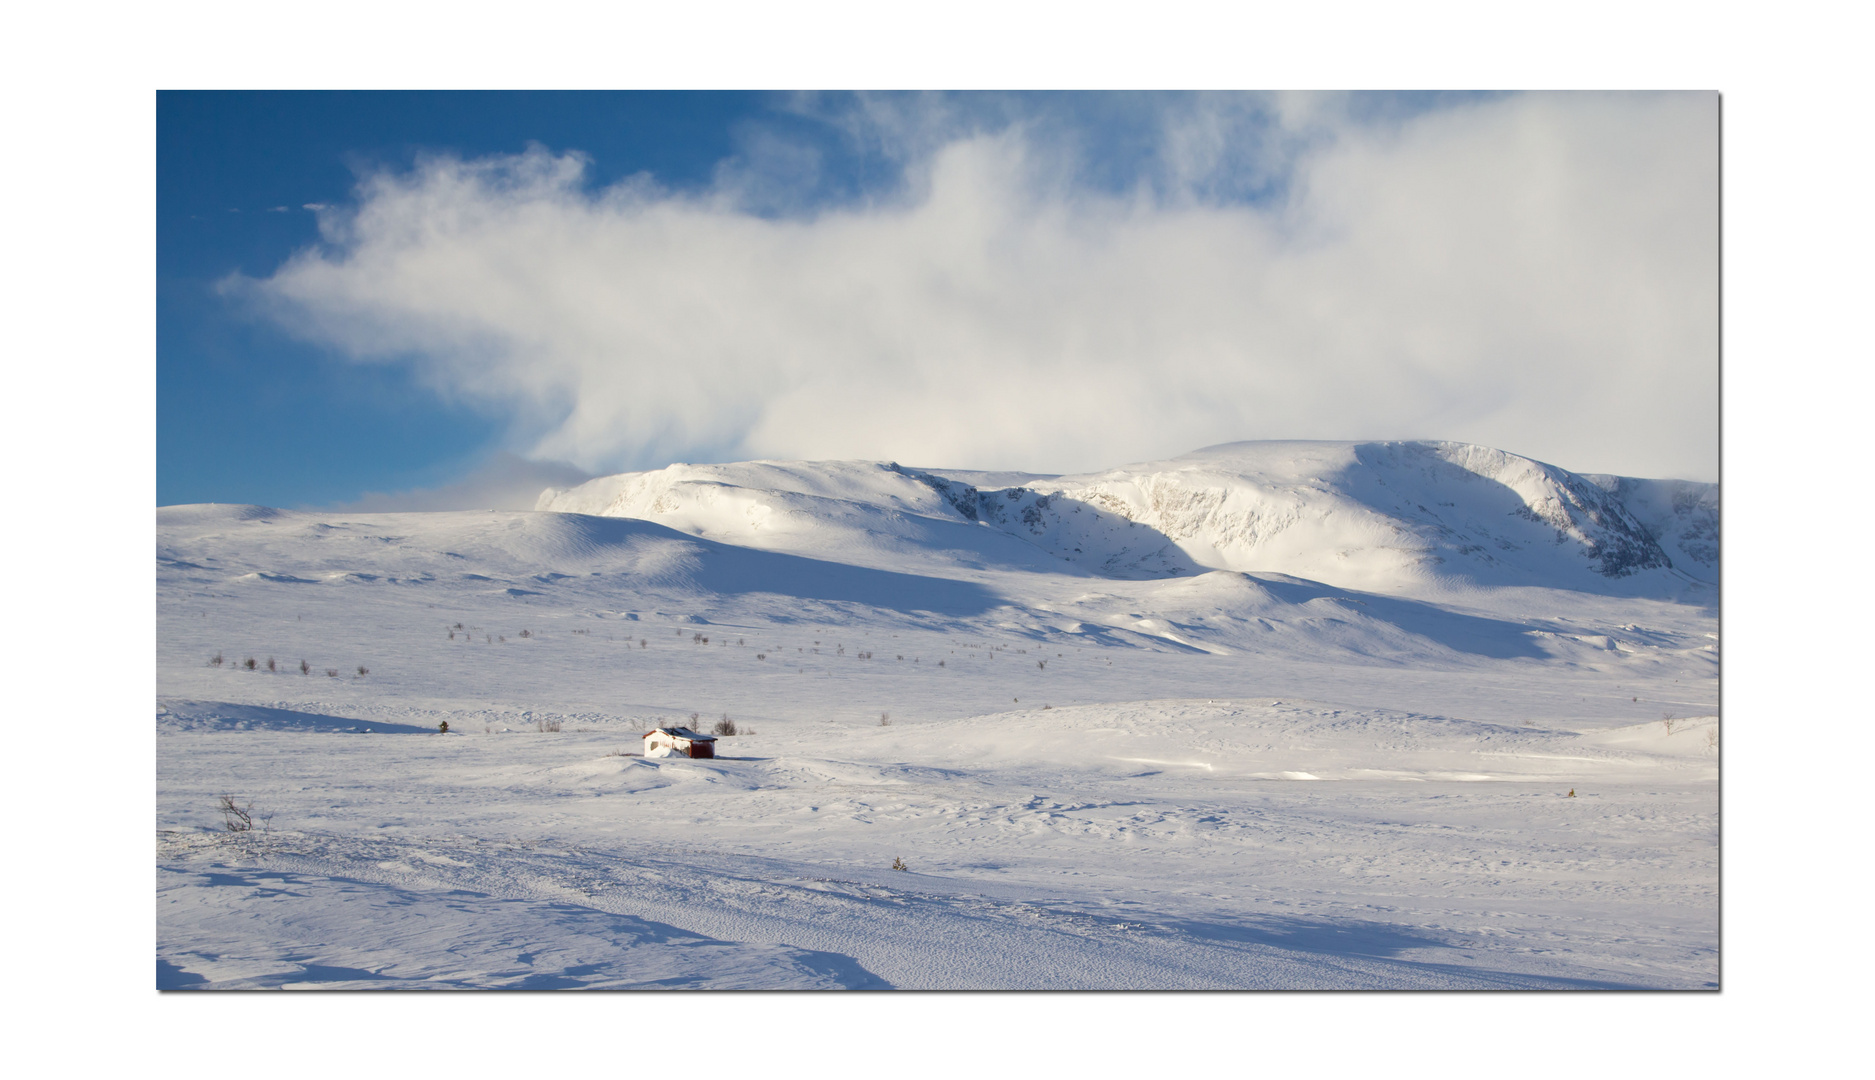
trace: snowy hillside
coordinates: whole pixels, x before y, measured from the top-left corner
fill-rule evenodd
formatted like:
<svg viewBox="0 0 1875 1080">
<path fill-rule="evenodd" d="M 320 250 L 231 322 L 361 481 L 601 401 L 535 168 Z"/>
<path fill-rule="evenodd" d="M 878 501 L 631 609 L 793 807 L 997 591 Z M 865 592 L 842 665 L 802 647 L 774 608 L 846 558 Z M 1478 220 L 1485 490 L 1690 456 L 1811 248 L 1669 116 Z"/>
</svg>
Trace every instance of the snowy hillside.
<svg viewBox="0 0 1875 1080">
<path fill-rule="evenodd" d="M 547 493 L 544 512 L 324 513 L 238 505 L 169 506 L 156 512 L 158 983 L 160 987 L 1301 988 L 1714 987 L 1718 978 L 1717 493 L 1711 486 L 1578 475 L 1496 451 L 1450 444 L 1244 443 L 1081 477 L 974 473 L 859 462 L 674 466 Z M 646 730 L 721 725 L 714 760 L 643 756 Z M 230 832 L 222 796 L 255 808 L 255 829 Z"/>
<path fill-rule="evenodd" d="M 1717 582 L 1716 486 L 1581 475 L 1489 448 L 1453 443 L 1231 443 L 1170 459 L 1077 476 L 978 473 L 855 462 L 688 465 L 597 479 L 572 489 L 543 492 L 539 509 L 650 520 L 725 542 L 876 565 L 926 557 L 936 547 L 971 565 L 1035 566 L 1034 551 L 1046 552 L 1078 572 L 1113 578 L 1159 578 L 1225 570 L 1283 574 L 1351 588 L 1412 593 L 1481 586 L 1535 586 L 1631 595 L 1695 595 Z M 990 526 L 989 536 L 958 530 L 958 526 Z"/>
</svg>

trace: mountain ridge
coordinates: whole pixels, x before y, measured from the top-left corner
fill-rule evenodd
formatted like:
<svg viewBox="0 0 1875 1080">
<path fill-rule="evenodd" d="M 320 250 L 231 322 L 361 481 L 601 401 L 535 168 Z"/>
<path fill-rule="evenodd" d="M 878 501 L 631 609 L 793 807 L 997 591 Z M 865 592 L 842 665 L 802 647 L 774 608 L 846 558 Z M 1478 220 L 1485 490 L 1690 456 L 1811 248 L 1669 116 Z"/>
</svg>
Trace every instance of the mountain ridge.
<svg viewBox="0 0 1875 1080">
<path fill-rule="evenodd" d="M 541 510 L 642 518 L 729 543 L 872 564 L 912 558 L 935 546 L 966 564 L 987 561 L 1116 579 L 1169 578 L 1220 570 L 1285 574 L 1352 588 L 1405 591 L 1523 585 L 1656 596 L 1710 590 L 1718 581 L 1718 487 L 1714 484 L 1578 473 L 1493 448 L 1454 442 L 1271 442 L 1222 443 L 1173 458 L 1081 474 L 1056 475 L 907 467 L 894 462 L 754 462 L 690 465 L 603 477 L 569 489 L 546 489 L 536 505 Z M 996 534 L 970 536 L 956 527 Z"/>
</svg>

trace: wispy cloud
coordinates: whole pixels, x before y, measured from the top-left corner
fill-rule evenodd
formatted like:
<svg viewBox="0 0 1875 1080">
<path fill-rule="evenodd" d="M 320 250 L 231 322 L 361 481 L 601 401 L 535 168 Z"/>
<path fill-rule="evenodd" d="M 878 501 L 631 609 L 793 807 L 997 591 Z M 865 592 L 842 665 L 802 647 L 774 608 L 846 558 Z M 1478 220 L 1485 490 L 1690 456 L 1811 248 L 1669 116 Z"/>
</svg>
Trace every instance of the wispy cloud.
<svg viewBox="0 0 1875 1080">
<path fill-rule="evenodd" d="M 594 191 L 578 153 L 421 161 L 412 171 L 364 177 L 351 204 L 321 214 L 324 241 L 263 278 L 228 282 L 298 332 L 366 361 L 412 363 L 439 392 L 506 411 L 535 455 L 600 470 L 748 456 L 890 458 L 933 465 L 1082 470 L 1243 438 L 1439 437 L 1484 442 L 1579 469 L 1714 478 L 1717 452 L 1717 121 L 1715 96 L 1560 94 L 1408 102 L 1341 96 L 1183 95 L 1171 98 L 801 97 L 792 106 L 878 175 L 828 166 L 825 143 L 758 128 L 706 191 L 668 192 L 646 176 Z"/>
<path fill-rule="evenodd" d="M 354 501 L 325 509 L 358 512 L 425 511 L 493 509 L 502 510 L 533 510 L 542 491 L 549 487 L 571 487 L 592 478 L 590 474 L 559 462 L 531 461 L 507 452 L 496 453 L 460 480 L 437 488 L 419 488 L 387 493 L 369 492 Z"/>
</svg>

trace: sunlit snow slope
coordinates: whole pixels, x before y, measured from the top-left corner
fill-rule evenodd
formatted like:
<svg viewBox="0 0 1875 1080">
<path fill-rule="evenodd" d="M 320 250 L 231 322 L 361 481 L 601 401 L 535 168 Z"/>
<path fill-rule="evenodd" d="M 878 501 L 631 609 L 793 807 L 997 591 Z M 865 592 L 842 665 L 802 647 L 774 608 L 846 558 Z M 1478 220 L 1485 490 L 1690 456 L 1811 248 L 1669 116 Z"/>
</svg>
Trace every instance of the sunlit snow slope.
<svg viewBox="0 0 1875 1080">
<path fill-rule="evenodd" d="M 947 560 L 966 565 L 1032 568 L 1124 579 L 1157 578 L 1226 570 L 1284 574 L 1350 588 L 1415 593 L 1484 586 L 1533 586 L 1622 595 L 1696 598 L 1718 580 L 1717 485 L 1583 475 L 1491 448 L 1447 442 L 1245 442 L 1212 447 L 1176 458 L 1076 476 L 980 473 L 863 462 L 763 462 L 689 466 L 599 478 L 575 488 L 543 492 L 539 509 L 650 520 L 723 542 L 871 565 Z"/>
</svg>

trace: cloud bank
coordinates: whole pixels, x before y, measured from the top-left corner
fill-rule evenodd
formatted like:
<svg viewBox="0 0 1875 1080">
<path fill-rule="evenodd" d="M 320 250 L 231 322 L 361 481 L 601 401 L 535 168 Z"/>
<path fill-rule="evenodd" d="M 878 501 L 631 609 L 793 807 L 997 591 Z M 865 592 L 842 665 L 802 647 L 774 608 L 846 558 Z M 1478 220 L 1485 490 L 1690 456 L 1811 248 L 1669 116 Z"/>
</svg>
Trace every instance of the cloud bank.
<svg viewBox="0 0 1875 1080">
<path fill-rule="evenodd" d="M 1408 108 L 1337 96 L 800 99 L 795 120 L 836 134 L 834 144 L 756 128 L 704 189 L 673 191 L 642 175 L 600 190 L 578 152 L 419 161 L 413 169 L 363 177 L 351 205 L 321 210 L 322 241 L 266 277 L 226 283 L 296 332 L 367 362 L 411 363 L 439 394 L 506 414 L 524 454 L 598 472 L 747 457 L 892 459 L 931 466 L 1083 471 L 1249 438 L 1446 438 L 1484 443 L 1579 470 L 1717 479 L 1717 96 L 1703 94 L 1523 95 L 1431 101 Z M 830 166 L 830 144 L 864 167 Z"/>
</svg>

